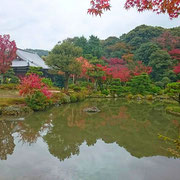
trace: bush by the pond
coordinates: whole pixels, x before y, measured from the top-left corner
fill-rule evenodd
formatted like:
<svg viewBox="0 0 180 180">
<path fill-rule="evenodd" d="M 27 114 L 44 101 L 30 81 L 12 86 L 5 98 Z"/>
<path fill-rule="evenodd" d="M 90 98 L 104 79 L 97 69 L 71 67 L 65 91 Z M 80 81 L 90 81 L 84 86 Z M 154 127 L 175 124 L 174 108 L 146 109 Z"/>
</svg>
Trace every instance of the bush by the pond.
<svg viewBox="0 0 180 180">
<path fill-rule="evenodd" d="M 51 99 L 54 105 L 55 104 L 60 104 L 58 105 L 63 104 L 70 103 L 71 102 L 70 98 L 71 97 L 67 95 L 64 93 L 60 92 L 58 93 L 54 93 L 51 98 Z"/>
<path fill-rule="evenodd" d="M 165 88 L 165 93 L 166 93 L 174 100 L 180 103 L 180 82 L 172 82 L 174 83 L 170 83 L 168 84 L 166 90 Z"/>
<path fill-rule="evenodd" d="M 180 106 L 168 106 L 166 109 L 166 111 L 172 114 L 179 115 L 180 117 Z"/>
<path fill-rule="evenodd" d="M 25 99 L 26 103 L 29 107 L 35 111 L 45 110 L 48 107 L 52 104 L 52 101 L 45 96 L 42 92 L 38 91 L 35 92 L 31 95 L 27 96 Z"/>
<path fill-rule="evenodd" d="M 149 100 L 153 100 L 153 96 L 151 95 L 146 95 L 146 99 Z"/>
<path fill-rule="evenodd" d="M 70 99 L 72 103 L 77 102 L 78 98 L 77 100 L 77 95 L 74 93 L 70 95 Z"/>
</svg>

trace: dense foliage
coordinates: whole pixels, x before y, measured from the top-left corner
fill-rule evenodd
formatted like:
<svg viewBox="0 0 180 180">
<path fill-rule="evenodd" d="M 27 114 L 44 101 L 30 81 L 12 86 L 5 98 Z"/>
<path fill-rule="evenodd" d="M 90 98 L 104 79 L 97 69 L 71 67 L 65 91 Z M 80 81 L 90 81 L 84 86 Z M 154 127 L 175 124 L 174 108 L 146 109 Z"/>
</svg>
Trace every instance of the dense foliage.
<svg viewBox="0 0 180 180">
<path fill-rule="evenodd" d="M 61 75 L 62 81 L 55 82 L 54 84 L 65 84 L 66 90 L 68 82 L 76 84 L 81 84 L 82 82 L 93 83 L 95 90 L 101 90 L 105 95 L 113 92 L 114 87 L 110 87 L 112 84 L 120 82 L 122 88 L 120 91 L 133 94 L 138 93 L 143 94 L 147 94 L 142 87 L 142 92 L 138 90 L 135 92 L 130 92 L 130 89 L 126 88 L 129 83 L 138 76 L 137 79 L 146 74 L 147 79 L 150 78 L 151 90 L 147 91 L 151 94 L 159 92 L 158 88 L 165 88 L 168 83 L 180 81 L 179 65 L 180 55 L 180 29 L 179 27 L 168 29 L 144 25 L 140 25 L 126 34 L 124 34 L 119 37 L 111 36 L 104 40 L 101 40 L 96 36 L 91 35 L 88 39 L 83 36 L 65 39 L 63 42 L 56 45 L 47 58 L 46 62 L 50 67 L 58 72 L 57 74 Z M 69 54 L 75 51 L 72 51 L 68 54 L 58 55 L 58 48 L 63 49 L 61 53 L 66 49 L 81 48 L 82 52 L 77 59 L 74 55 L 73 57 Z M 62 46 L 66 46 L 66 48 L 62 48 Z M 66 79 L 64 81 L 62 77 Z"/>
<path fill-rule="evenodd" d="M 65 89 L 69 88 L 68 87 L 69 79 L 71 74 L 73 74 L 80 75 L 81 71 L 81 67 L 79 62 L 75 60 L 77 59 L 76 58 L 80 57 L 82 53 L 82 49 L 73 45 L 72 43 L 68 42 L 64 42 L 61 44 L 57 44 L 52 50 L 49 54 L 46 60 L 47 65 L 53 69 L 54 70 L 62 74 L 64 74 L 65 78 Z"/>
</svg>

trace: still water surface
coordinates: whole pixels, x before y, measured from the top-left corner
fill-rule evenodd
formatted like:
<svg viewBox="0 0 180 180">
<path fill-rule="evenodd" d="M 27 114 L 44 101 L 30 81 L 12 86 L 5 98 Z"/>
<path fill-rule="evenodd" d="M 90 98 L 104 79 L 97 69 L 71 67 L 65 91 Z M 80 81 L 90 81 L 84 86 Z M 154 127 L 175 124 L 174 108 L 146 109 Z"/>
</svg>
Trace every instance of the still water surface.
<svg viewBox="0 0 180 180">
<path fill-rule="evenodd" d="M 178 136 L 180 129 L 180 118 L 172 115 L 166 114 L 164 106 L 159 103 L 133 103 L 118 99 L 117 100 L 107 99 L 102 100 L 98 99 L 91 99 L 80 103 L 65 105 L 50 109 L 45 112 L 35 113 L 23 119 L 16 120 L 12 119 L 0 120 L 0 180 L 180 180 L 180 159 L 175 159 L 166 150 L 170 145 L 158 139 L 158 133 L 174 138 Z M 101 112 L 94 114 L 90 114 L 83 112 L 83 108 L 94 106 L 99 108 Z"/>
</svg>

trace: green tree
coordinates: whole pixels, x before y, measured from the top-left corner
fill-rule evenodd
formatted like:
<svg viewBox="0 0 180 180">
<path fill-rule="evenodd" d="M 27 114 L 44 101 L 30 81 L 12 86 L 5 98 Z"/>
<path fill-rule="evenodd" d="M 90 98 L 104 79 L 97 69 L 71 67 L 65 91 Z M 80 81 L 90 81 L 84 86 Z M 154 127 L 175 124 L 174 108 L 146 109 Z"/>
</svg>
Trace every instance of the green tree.
<svg viewBox="0 0 180 180">
<path fill-rule="evenodd" d="M 127 83 L 127 86 L 130 87 L 130 90 L 132 94 L 139 94 L 144 95 L 148 94 L 157 93 L 159 89 L 154 86 L 153 85 L 151 81 L 149 76 L 146 74 L 142 74 L 138 76 L 134 76 L 131 80 L 131 81 Z"/>
<path fill-rule="evenodd" d="M 120 40 L 124 42 L 130 44 L 128 45 L 134 46 L 135 49 L 138 49 L 141 45 L 143 43 L 147 43 L 147 42 L 152 40 L 152 39 L 161 35 L 164 30 L 164 29 L 160 27 L 156 27 L 144 25 L 141 25 L 137 27 L 126 34 L 123 34 L 120 38 Z"/>
<path fill-rule="evenodd" d="M 173 99 L 178 102 L 179 102 L 180 105 L 180 82 L 175 82 L 167 84 L 167 88 L 165 90 L 166 93 Z"/>
<path fill-rule="evenodd" d="M 35 74 L 40 75 L 38 76 L 43 76 L 42 67 L 29 67 L 29 69 L 26 74 L 26 75 Z"/>
<path fill-rule="evenodd" d="M 156 81 L 160 81 L 162 78 L 166 76 L 165 74 L 169 69 L 170 71 L 170 69 L 172 65 L 172 61 L 170 56 L 167 51 L 162 50 L 158 50 L 151 54 L 151 55 L 149 59 L 150 59 L 149 64 L 152 68 L 153 69 L 151 74 L 153 79 Z"/>
<path fill-rule="evenodd" d="M 4 75 L 4 83 L 8 84 L 9 83 L 19 83 L 19 78 L 16 76 L 15 75 L 14 71 L 11 67 Z"/>
<path fill-rule="evenodd" d="M 100 58 L 102 55 L 102 51 L 103 53 L 101 43 L 100 44 L 100 39 L 96 36 L 91 35 L 88 41 L 88 49 L 87 54 L 93 54 L 91 55 L 98 57 L 96 58 Z"/>
<path fill-rule="evenodd" d="M 72 43 L 66 42 L 61 43 L 63 44 L 57 44 L 52 50 L 49 54 L 46 61 L 47 65 L 58 72 L 59 71 L 64 73 L 65 79 L 65 89 L 68 89 L 68 84 L 70 75 L 74 73 L 74 68 L 78 62 L 77 63 L 76 58 L 81 56 L 82 52 L 82 49 L 79 47 L 74 46 Z"/>
<path fill-rule="evenodd" d="M 133 57 L 137 60 L 138 60 L 142 61 L 145 65 L 148 65 L 150 58 L 151 54 L 159 49 L 157 45 L 155 43 L 149 42 L 147 43 L 145 43 L 140 46 L 140 48 L 135 51 L 135 56 Z"/>
<path fill-rule="evenodd" d="M 79 37 L 74 38 L 74 45 L 82 48 L 83 52 L 83 56 L 89 53 L 88 50 L 88 43 L 87 39 L 83 36 Z"/>
</svg>

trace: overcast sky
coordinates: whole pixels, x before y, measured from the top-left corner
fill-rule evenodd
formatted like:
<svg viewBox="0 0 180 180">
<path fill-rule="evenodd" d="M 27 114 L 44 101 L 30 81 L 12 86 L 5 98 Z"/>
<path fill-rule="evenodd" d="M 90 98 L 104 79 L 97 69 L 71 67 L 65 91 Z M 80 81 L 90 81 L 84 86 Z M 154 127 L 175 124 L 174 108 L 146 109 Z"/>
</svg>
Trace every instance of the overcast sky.
<svg viewBox="0 0 180 180">
<path fill-rule="evenodd" d="M 94 17 L 87 14 L 87 10 L 89 7 L 89 0 L 1 0 L 0 13 L 0 34 L 10 34 L 12 39 L 16 41 L 17 46 L 20 48 L 31 48 L 44 49 L 51 50 L 56 43 L 68 37 L 81 36 L 83 35 L 87 37 L 93 34 L 97 36 L 103 40 L 109 36 L 116 36 L 118 37 L 124 33 L 126 33 L 134 28 L 139 25 L 144 24 L 156 26 L 160 26 L 169 28 L 173 27 L 180 26 L 180 18 L 171 21 L 167 15 L 156 15 L 155 13 L 149 12 L 138 13 L 135 9 L 126 10 L 123 8 L 125 0 L 111 0 L 112 7 L 110 11 L 104 13 L 101 18 L 99 17 Z"/>
</svg>

